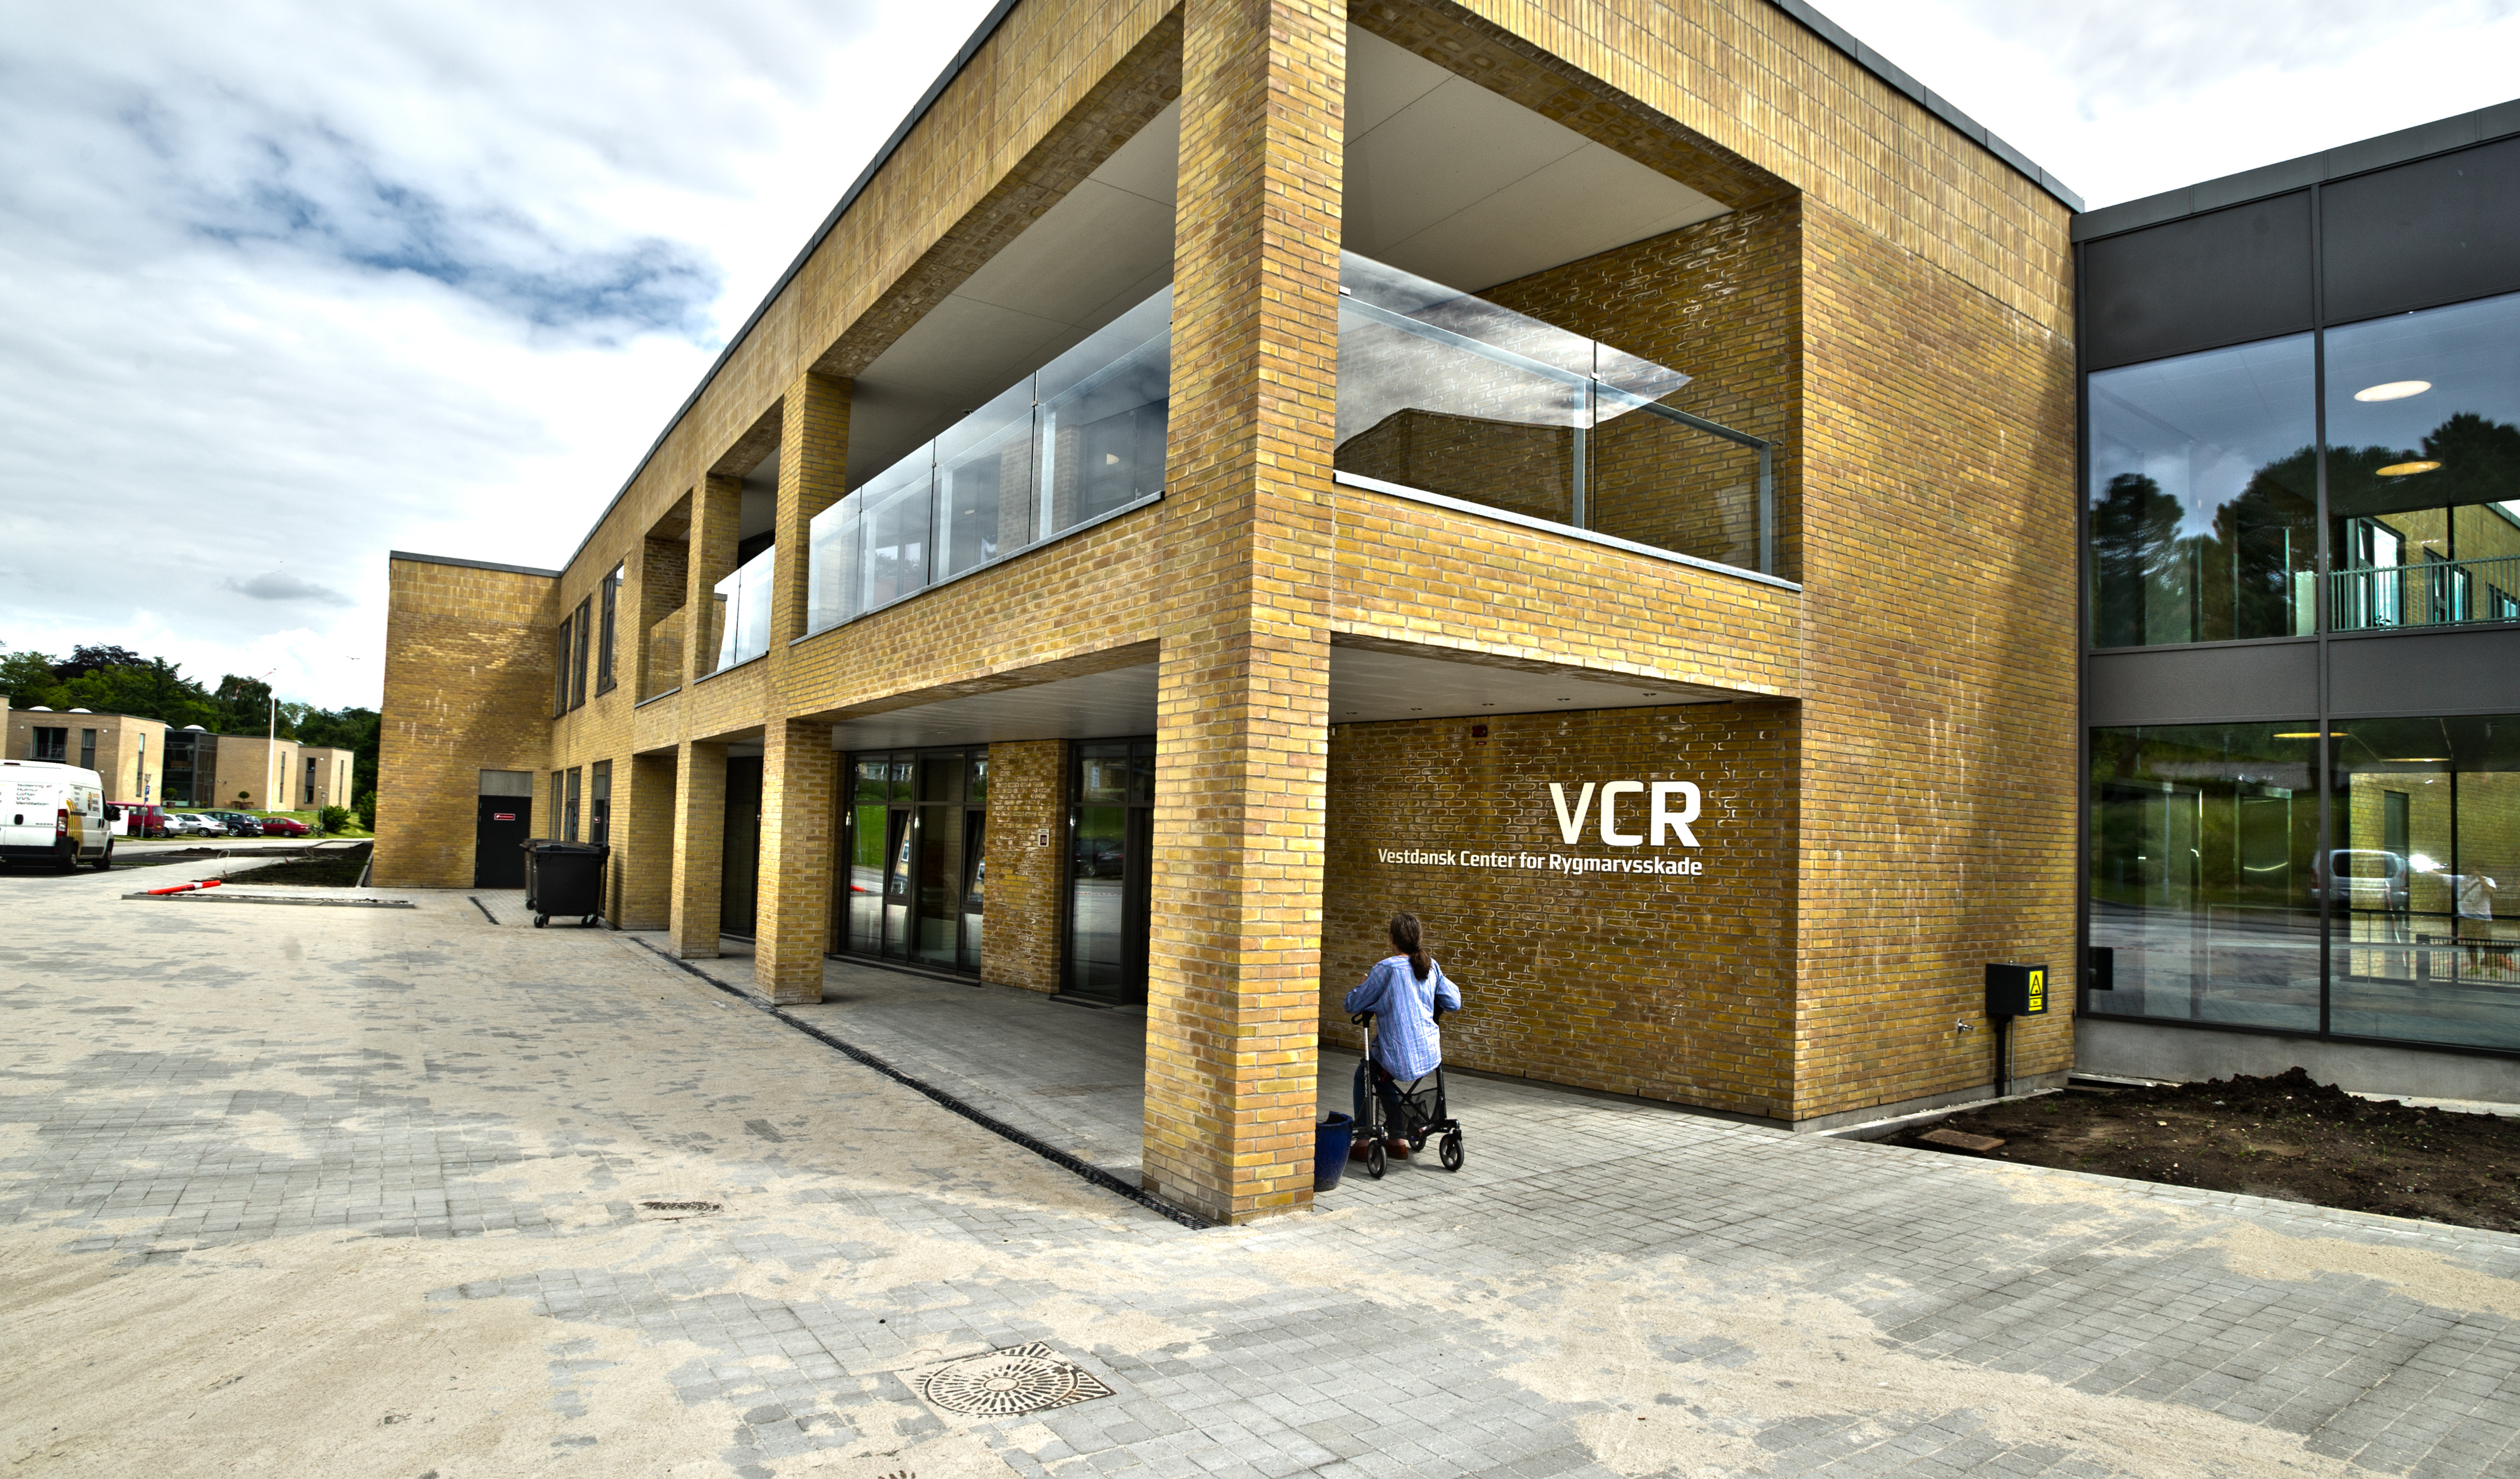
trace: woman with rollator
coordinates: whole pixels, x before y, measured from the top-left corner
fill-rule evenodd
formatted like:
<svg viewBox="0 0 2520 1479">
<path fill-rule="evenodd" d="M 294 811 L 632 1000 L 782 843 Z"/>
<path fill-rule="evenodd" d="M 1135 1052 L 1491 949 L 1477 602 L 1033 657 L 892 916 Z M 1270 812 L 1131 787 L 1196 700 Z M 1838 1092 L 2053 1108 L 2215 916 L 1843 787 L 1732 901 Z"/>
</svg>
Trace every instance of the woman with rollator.
<svg viewBox="0 0 2520 1479">
<path fill-rule="evenodd" d="M 1392 1159 L 1407 1159 L 1413 1138 L 1422 1144 L 1423 1130 L 1412 1138 L 1408 1133 L 1428 1117 L 1413 1096 L 1404 1097 L 1401 1087 L 1437 1072 L 1442 1061 L 1440 1016 L 1462 1008 L 1460 993 L 1424 949 L 1420 920 L 1405 911 L 1391 917 L 1387 931 L 1394 954 L 1373 965 L 1363 982 L 1347 994 L 1343 1005 L 1350 1013 L 1369 1014 L 1370 1058 L 1360 1063 L 1355 1082 L 1355 1119 L 1361 1127 L 1369 1124 L 1366 1096 L 1369 1073 L 1384 1110 L 1385 1149 Z"/>
</svg>

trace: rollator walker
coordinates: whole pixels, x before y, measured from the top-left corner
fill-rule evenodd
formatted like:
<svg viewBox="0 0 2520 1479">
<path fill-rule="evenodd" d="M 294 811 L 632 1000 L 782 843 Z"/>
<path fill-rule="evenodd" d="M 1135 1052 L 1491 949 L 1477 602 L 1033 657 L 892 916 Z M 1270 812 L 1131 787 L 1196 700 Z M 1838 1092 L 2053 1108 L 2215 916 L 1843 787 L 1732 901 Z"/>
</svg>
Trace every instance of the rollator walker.
<svg viewBox="0 0 2520 1479">
<path fill-rule="evenodd" d="M 1462 1127 L 1448 1112 L 1443 1065 L 1439 1062 L 1431 1073 L 1404 1085 L 1372 1058 L 1373 1012 L 1356 1012 L 1351 1019 L 1364 1029 L 1364 1057 L 1358 1069 L 1358 1096 L 1363 1101 L 1358 1132 L 1365 1136 L 1364 1167 L 1370 1179 L 1381 1179 L 1387 1170 L 1384 1141 L 1394 1133 L 1407 1141 L 1413 1156 L 1422 1151 L 1427 1139 L 1438 1139 L 1438 1161 L 1447 1172 L 1459 1172 L 1464 1161 Z M 1392 1098 L 1396 1123 L 1385 1126 L 1385 1094 Z M 1446 1011 L 1439 1003 L 1433 1010 L 1438 1025 Z"/>
</svg>

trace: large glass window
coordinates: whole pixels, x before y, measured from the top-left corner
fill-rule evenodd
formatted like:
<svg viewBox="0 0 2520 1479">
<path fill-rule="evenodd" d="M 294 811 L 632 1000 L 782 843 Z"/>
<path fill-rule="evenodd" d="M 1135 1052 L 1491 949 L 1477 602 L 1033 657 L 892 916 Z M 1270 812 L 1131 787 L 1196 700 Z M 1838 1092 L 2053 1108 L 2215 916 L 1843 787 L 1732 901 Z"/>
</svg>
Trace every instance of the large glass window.
<svg viewBox="0 0 2520 1479">
<path fill-rule="evenodd" d="M 2334 727 L 2330 779 L 2334 840 L 2321 868 L 2320 887 L 2330 891 L 2330 1031 L 2343 1035 L 2520 1050 L 2520 716 L 2342 721 Z"/>
<path fill-rule="evenodd" d="M 2520 293 L 2338 328 L 2327 331 L 2327 475 L 2333 556 L 2332 619 L 2337 631 L 2520 620 Z"/>
<path fill-rule="evenodd" d="M 1149 917 L 1155 745 L 1151 740 L 1083 742 L 1073 747 L 1069 784 L 1068 839 L 1070 870 L 1064 988 L 1068 993 L 1108 1002 L 1129 1003 L 1145 999 Z"/>
<path fill-rule="evenodd" d="M 2100 372 L 2089 377 L 2091 644 L 2102 648 L 2303 635 L 2315 631 L 2317 532 L 2316 389 L 2312 336 L 2300 336 Z"/>
<path fill-rule="evenodd" d="M 848 953 L 902 961 L 973 975 L 981 966 L 988 763 L 986 751 L 954 749 L 852 756 L 845 771 L 849 786 L 844 815 L 841 947 Z"/>
<path fill-rule="evenodd" d="M 2316 1032 L 2319 1024 L 2318 917 L 2314 878 L 2318 820 L 2316 726 L 2307 723 L 2106 729 L 2092 734 L 2090 796 L 2090 941 L 2111 989 L 2090 993 L 2090 1009 L 2114 1014 Z"/>
</svg>

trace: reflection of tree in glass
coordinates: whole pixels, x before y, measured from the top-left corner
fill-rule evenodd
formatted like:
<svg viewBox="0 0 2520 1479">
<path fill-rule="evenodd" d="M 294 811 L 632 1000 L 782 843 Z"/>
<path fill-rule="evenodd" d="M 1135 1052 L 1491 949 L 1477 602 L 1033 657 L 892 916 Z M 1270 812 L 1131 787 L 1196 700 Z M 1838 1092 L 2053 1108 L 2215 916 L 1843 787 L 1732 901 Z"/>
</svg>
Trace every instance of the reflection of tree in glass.
<svg viewBox="0 0 2520 1479">
<path fill-rule="evenodd" d="M 2327 455 L 2331 513 L 2343 516 L 2496 503 L 2520 498 L 2520 427 L 2469 412 L 2457 412 L 2428 433 L 2416 449 L 2332 447 Z M 2436 462 L 2441 466 L 2428 471 L 2382 477 L 2379 470 L 2412 462 Z"/>
<path fill-rule="evenodd" d="M 2105 647 L 2287 635 L 2297 630 L 2292 573 L 2312 565 L 2316 475 L 2315 450 L 2307 447 L 2257 471 L 2241 493 L 2216 507 L 2210 530 L 2182 535 L 2185 510 L 2145 473 L 2123 473 L 2112 478 L 2092 508 L 2093 646 Z"/>
</svg>

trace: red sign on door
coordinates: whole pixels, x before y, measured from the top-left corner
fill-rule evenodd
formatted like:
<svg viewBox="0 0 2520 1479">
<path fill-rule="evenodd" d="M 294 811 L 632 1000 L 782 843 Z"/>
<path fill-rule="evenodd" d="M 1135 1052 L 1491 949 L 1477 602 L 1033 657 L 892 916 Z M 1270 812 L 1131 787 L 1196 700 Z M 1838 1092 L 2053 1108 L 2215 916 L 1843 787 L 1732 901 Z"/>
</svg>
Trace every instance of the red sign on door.
<svg viewBox="0 0 2520 1479">
<path fill-rule="evenodd" d="M 492 820 L 499 822 L 512 822 L 516 820 L 515 814 L 498 813 L 492 815 Z"/>
</svg>

